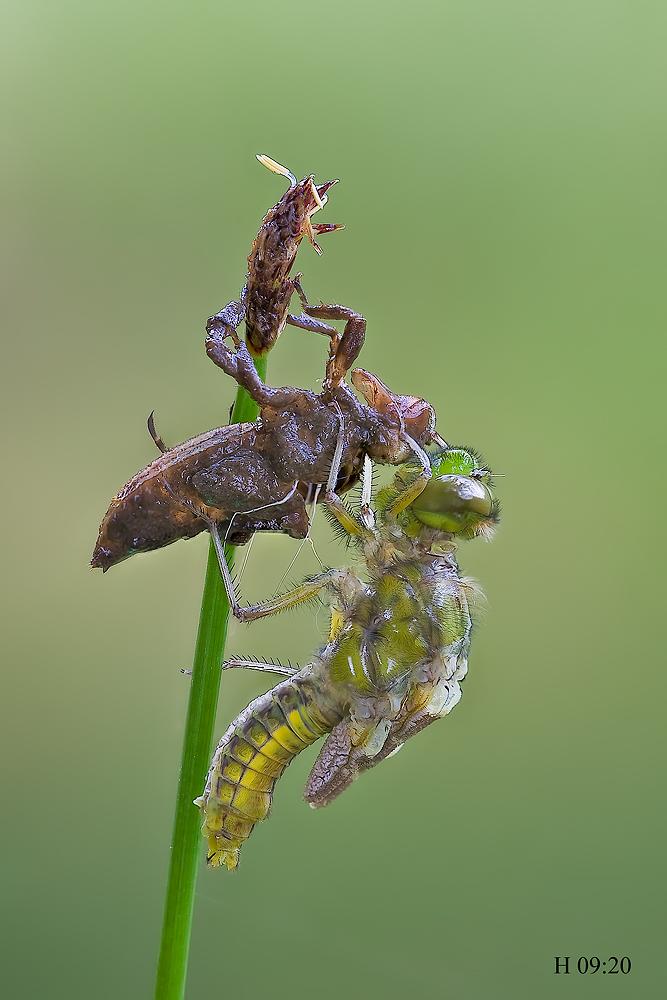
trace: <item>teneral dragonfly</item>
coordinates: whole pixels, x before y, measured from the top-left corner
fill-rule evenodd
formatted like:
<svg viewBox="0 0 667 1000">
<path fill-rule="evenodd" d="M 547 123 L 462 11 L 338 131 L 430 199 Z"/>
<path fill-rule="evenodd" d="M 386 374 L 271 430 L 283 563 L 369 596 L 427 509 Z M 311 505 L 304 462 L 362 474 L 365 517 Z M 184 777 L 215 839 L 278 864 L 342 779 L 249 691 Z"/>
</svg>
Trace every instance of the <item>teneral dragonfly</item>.
<svg viewBox="0 0 667 1000">
<path fill-rule="evenodd" d="M 430 456 L 432 477 L 424 489 L 396 514 L 397 497 L 405 497 L 417 470 L 407 465 L 398 469 L 391 487 L 380 492 L 373 508 L 370 502 L 369 463 L 366 459 L 361 509 L 356 513 L 341 505 L 328 508 L 339 527 L 359 548 L 364 574 L 353 568 L 327 570 L 280 597 L 246 607 L 239 605 L 223 558 L 220 566 L 235 615 L 246 622 L 270 615 L 326 594 L 332 607 L 329 638 L 309 664 L 299 670 L 247 658 L 226 661 L 225 667 L 247 667 L 284 675 L 285 679 L 249 704 L 229 726 L 215 751 L 203 795 L 195 801 L 202 811 L 210 866 L 235 869 L 241 848 L 257 822 L 268 816 L 277 779 L 299 752 L 323 736 L 327 737 L 306 784 L 305 798 L 314 808 L 329 803 L 359 775 L 399 749 L 408 738 L 453 709 L 461 697 L 460 683 L 467 672 L 471 625 L 471 601 L 477 586 L 460 574 L 455 555 L 458 538 L 491 537 L 499 514 L 491 474 L 470 450 L 448 447 Z M 220 555 L 222 550 L 214 525 L 210 526 Z"/>
</svg>

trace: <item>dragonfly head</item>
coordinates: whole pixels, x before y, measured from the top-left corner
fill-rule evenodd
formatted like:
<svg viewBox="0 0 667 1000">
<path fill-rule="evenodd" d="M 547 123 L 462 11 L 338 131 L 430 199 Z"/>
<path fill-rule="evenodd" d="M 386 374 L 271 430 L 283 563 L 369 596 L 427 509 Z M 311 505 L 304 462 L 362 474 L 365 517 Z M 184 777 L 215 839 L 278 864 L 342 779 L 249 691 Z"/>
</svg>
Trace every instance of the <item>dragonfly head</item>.
<svg viewBox="0 0 667 1000">
<path fill-rule="evenodd" d="M 472 450 L 461 448 L 447 448 L 431 456 L 432 477 L 426 487 L 410 506 L 410 512 L 421 525 L 451 535 L 467 538 L 480 537 L 491 538 L 499 516 L 499 504 L 493 493 L 492 474 L 481 463 L 477 455 Z"/>
</svg>

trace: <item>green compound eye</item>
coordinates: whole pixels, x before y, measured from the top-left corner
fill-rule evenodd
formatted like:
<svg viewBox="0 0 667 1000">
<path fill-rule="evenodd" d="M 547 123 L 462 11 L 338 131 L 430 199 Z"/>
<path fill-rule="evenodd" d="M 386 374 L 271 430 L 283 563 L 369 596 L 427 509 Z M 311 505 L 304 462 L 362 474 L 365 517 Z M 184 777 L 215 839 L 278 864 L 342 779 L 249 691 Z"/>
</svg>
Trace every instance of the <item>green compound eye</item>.
<svg viewBox="0 0 667 1000">
<path fill-rule="evenodd" d="M 412 504 L 412 512 L 426 526 L 445 532 L 474 534 L 477 526 L 491 518 L 494 512 L 493 498 L 489 489 L 484 483 L 464 475 L 443 475 L 431 480 L 423 492 Z"/>
<path fill-rule="evenodd" d="M 432 474 L 434 478 L 450 475 L 470 476 L 479 470 L 479 464 L 475 456 L 462 448 L 451 448 L 432 458 Z"/>
</svg>

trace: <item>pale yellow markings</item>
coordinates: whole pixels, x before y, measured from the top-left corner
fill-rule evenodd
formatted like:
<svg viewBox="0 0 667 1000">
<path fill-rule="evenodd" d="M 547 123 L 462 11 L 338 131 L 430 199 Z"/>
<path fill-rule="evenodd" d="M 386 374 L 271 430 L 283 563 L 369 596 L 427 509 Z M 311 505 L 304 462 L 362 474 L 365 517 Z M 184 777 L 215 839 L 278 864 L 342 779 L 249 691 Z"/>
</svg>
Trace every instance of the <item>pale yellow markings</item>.
<svg viewBox="0 0 667 1000">
<path fill-rule="evenodd" d="M 341 631 L 345 621 L 343 613 L 337 608 L 332 609 L 329 633 L 329 641 L 333 641 Z"/>
<path fill-rule="evenodd" d="M 228 805 L 232 800 L 236 785 L 232 782 L 226 781 L 222 778 L 219 778 L 216 784 L 214 800 L 215 801 L 223 805 Z M 210 807 L 211 797 L 209 797 L 209 805 Z"/>
<path fill-rule="evenodd" d="M 243 774 L 244 766 L 231 759 L 227 759 L 222 769 L 222 775 L 235 784 L 239 781 Z"/>
<path fill-rule="evenodd" d="M 255 824 L 254 821 L 247 820 L 229 813 L 225 814 L 225 821 L 223 829 L 226 833 L 231 834 L 232 838 L 241 842 L 248 838 Z"/>
<path fill-rule="evenodd" d="M 214 795 L 209 796 L 207 809 L 211 807 L 211 799 L 216 805 L 228 806 L 234 797 L 234 793 L 236 789 L 236 781 L 225 781 L 222 777 L 218 782 Z"/>
<path fill-rule="evenodd" d="M 433 692 L 433 685 L 419 685 L 414 687 L 410 693 L 409 700 L 409 713 L 413 714 L 427 707 L 430 702 Z"/>
<path fill-rule="evenodd" d="M 289 723 L 291 727 L 303 741 L 306 745 L 310 745 L 318 737 L 308 727 L 306 722 L 302 718 L 298 709 L 294 709 L 286 713 Z"/>
<path fill-rule="evenodd" d="M 293 755 L 304 749 L 304 742 L 296 736 L 292 731 L 287 724 L 279 725 L 272 731 L 272 735 L 275 741 L 287 750 L 291 752 L 290 761 Z"/>
<path fill-rule="evenodd" d="M 253 822 L 257 822 L 265 818 L 269 811 L 271 803 L 271 794 L 268 792 L 251 789 L 238 784 L 235 794 L 233 804 L 234 809 L 242 813 L 244 818 Z"/>
<path fill-rule="evenodd" d="M 289 751 L 272 736 L 262 748 L 261 753 L 277 764 L 282 765 L 281 769 L 278 775 L 281 774 L 285 767 L 293 758 L 294 754 Z"/>
<path fill-rule="evenodd" d="M 236 737 L 230 742 L 228 752 L 237 759 L 246 764 L 252 760 L 256 753 L 256 749 L 242 737 Z"/>
<path fill-rule="evenodd" d="M 211 810 L 209 807 L 206 812 L 205 826 L 208 831 L 215 832 L 220 831 L 223 827 L 225 812 L 221 809 L 215 809 Z"/>
<path fill-rule="evenodd" d="M 274 786 L 276 778 L 269 774 L 260 772 L 254 769 L 249 766 L 240 781 L 240 784 L 247 788 L 252 788 L 260 791 L 271 792 Z"/>
<path fill-rule="evenodd" d="M 251 758 L 239 761 L 245 769 L 250 769 L 265 775 L 270 775 L 275 777 L 281 774 L 284 767 L 273 762 L 260 751 L 253 748 L 253 754 Z M 233 760 L 237 760 L 234 752 L 227 750 L 226 755 Z M 279 766 L 282 769 L 278 770 Z"/>
<path fill-rule="evenodd" d="M 246 739 L 254 745 L 258 749 L 262 747 L 270 738 L 263 726 L 258 723 L 252 723 L 245 734 Z"/>
</svg>

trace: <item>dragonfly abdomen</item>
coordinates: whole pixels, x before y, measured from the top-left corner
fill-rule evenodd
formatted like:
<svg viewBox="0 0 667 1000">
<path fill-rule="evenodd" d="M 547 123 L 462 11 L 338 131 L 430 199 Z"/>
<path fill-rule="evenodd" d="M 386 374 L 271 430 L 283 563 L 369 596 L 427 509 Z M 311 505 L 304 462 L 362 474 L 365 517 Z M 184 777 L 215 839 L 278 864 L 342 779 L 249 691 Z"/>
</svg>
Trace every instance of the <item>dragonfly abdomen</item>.
<svg viewBox="0 0 667 1000">
<path fill-rule="evenodd" d="M 208 862 L 210 866 L 234 869 L 238 866 L 240 848 L 250 835 L 256 823 L 267 817 L 271 805 L 275 783 L 297 754 L 331 730 L 341 717 L 340 711 L 332 706 L 328 708 L 316 703 L 310 682 L 297 675 L 281 683 L 255 700 L 237 717 L 221 739 L 213 758 L 204 794 L 195 801 L 204 815 L 203 830 L 208 842 Z"/>
</svg>

